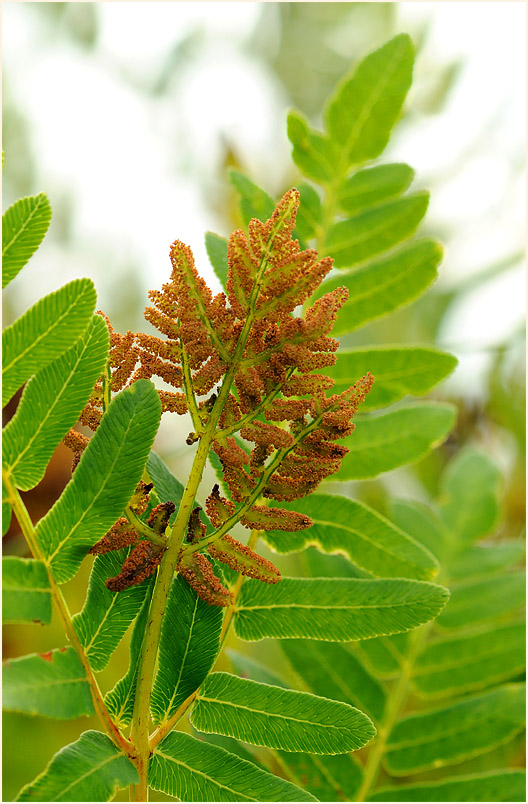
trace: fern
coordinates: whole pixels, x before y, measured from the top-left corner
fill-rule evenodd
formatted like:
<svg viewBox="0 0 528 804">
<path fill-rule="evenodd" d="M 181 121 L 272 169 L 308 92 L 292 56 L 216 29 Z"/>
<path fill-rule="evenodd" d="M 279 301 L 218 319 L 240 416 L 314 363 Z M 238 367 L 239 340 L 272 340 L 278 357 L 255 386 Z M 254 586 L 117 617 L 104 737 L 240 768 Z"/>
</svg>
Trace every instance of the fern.
<svg viewBox="0 0 528 804">
<path fill-rule="evenodd" d="M 437 402 L 404 404 L 381 414 L 376 410 L 428 392 L 455 367 L 453 356 L 420 345 L 340 350 L 334 334 L 347 334 L 413 300 L 433 281 L 442 252 L 435 240 L 414 238 L 427 206 L 427 193 L 407 193 L 414 173 L 406 164 L 372 165 L 386 146 L 412 80 L 413 46 L 402 34 L 371 54 L 341 83 L 327 103 L 322 133 L 293 111 L 287 120 L 294 162 L 309 181 L 287 191 L 277 203 L 242 173 L 232 172 L 243 224 L 228 240 L 208 232 L 207 251 L 225 292 L 213 296 L 195 267 L 191 249 L 177 240 L 171 248 L 172 273 L 161 290 L 152 290 L 145 316 L 160 334 L 116 333 L 104 314 L 95 314 L 95 292 L 89 280 L 77 280 L 42 299 L 4 332 L 4 401 L 27 382 L 16 414 L 4 430 L 3 505 L 7 525 L 13 510 L 33 556 L 4 558 L 4 620 L 49 623 L 53 601 L 70 644 L 8 661 L 4 668 L 4 706 L 16 712 L 67 719 L 96 713 L 105 732 L 87 731 L 53 758 L 47 768 L 19 793 L 18 800 L 107 800 L 128 785 L 132 800 L 147 800 L 149 787 L 184 801 L 426 800 L 436 796 L 518 800 L 520 772 L 499 765 L 490 773 L 464 765 L 461 773 L 409 784 L 407 776 L 468 761 L 511 741 L 522 729 L 520 608 L 523 594 L 517 544 L 474 545 L 492 530 L 497 516 L 497 470 L 484 454 L 462 452 L 447 472 L 438 511 L 396 500 L 388 518 L 345 495 L 327 493 L 323 483 L 373 477 L 420 458 L 446 438 L 454 423 L 454 408 Z M 49 203 L 43 194 L 17 203 L 4 215 L 5 285 L 36 251 L 50 220 Z M 33 526 L 19 492 L 36 486 L 61 439 L 73 451 L 73 477 L 49 512 Z M 195 456 L 188 478 L 182 483 L 151 449 L 162 413 L 188 414 L 193 428 L 186 439 Z M 234 673 L 215 669 L 231 628 L 242 641 L 277 639 L 297 676 L 301 690 L 241 654 L 229 653 Z M 60 587 L 74 577 L 88 554 L 95 555 L 84 607 L 72 616 Z M 108 691 L 100 688 L 98 678 L 130 626 L 130 668 Z M 259 538 L 278 554 L 301 553 L 305 577 L 288 577 L 258 550 Z M 216 467 L 219 483 L 205 489 L 202 476 L 207 459 Z M 237 524 L 251 531 L 246 544 L 230 534 Z M 175 390 L 155 390 L 155 376 Z M 93 432 L 89 438 L 75 427 L 77 421 Z M 193 734 L 179 730 L 188 715 Z M 486 639 L 492 624 L 496 643 Z"/>
</svg>

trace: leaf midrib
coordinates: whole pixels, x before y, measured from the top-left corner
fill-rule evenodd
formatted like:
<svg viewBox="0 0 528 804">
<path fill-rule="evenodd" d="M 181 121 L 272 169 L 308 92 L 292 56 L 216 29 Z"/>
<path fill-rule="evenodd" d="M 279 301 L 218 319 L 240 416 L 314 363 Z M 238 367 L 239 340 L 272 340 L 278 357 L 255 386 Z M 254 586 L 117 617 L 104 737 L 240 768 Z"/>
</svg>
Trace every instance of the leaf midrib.
<svg viewBox="0 0 528 804">
<path fill-rule="evenodd" d="M 26 219 L 22 226 L 17 230 L 10 241 L 4 246 L 3 244 L 2 254 L 2 258 L 4 258 L 6 254 L 19 237 L 21 237 L 33 218 L 41 209 L 42 205 L 46 205 L 47 197 L 38 196 L 38 200 L 34 208 Z M 6 214 L 10 211 L 7 209 Z"/>
<path fill-rule="evenodd" d="M 156 748 L 153 754 L 164 758 L 169 761 L 182 766 L 187 769 L 193 774 L 200 775 L 218 787 L 229 791 L 250 801 L 254 801 L 254 797 L 247 796 L 234 788 L 231 788 L 219 782 L 215 779 L 204 772 L 192 767 L 184 762 L 164 753 L 160 750 Z"/>
</svg>

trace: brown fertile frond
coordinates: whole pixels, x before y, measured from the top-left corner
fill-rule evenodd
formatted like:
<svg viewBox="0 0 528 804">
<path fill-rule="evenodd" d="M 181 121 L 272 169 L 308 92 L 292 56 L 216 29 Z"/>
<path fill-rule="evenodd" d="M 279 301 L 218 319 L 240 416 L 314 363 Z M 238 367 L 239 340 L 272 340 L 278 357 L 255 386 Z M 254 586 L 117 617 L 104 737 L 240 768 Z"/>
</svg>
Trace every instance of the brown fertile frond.
<svg viewBox="0 0 528 804">
<path fill-rule="evenodd" d="M 278 582 L 281 577 L 280 571 L 268 560 L 258 554 L 246 545 L 244 545 L 233 538 L 229 534 L 225 534 L 218 544 L 210 545 L 208 549 L 211 556 L 225 564 L 235 571 L 245 576 L 273 584 Z"/>
<path fill-rule="evenodd" d="M 227 589 L 215 575 L 211 564 L 207 557 L 202 554 L 192 553 L 188 560 L 181 560 L 177 567 L 178 571 L 185 579 L 194 590 L 200 598 L 212 605 L 223 606 L 228 606 L 232 602 L 233 596 L 231 592 Z"/>
<path fill-rule="evenodd" d="M 133 586 L 137 586 L 155 572 L 160 563 L 163 552 L 163 548 L 148 541 L 141 541 L 134 548 L 130 554 L 123 563 L 121 571 L 117 576 L 107 579 L 105 584 L 109 590 L 116 592 L 122 591 Z"/>
<path fill-rule="evenodd" d="M 123 547 L 138 543 L 139 535 L 132 527 L 126 518 L 122 517 L 116 521 L 102 539 L 90 548 L 89 553 L 98 555 L 121 549 Z"/>
</svg>

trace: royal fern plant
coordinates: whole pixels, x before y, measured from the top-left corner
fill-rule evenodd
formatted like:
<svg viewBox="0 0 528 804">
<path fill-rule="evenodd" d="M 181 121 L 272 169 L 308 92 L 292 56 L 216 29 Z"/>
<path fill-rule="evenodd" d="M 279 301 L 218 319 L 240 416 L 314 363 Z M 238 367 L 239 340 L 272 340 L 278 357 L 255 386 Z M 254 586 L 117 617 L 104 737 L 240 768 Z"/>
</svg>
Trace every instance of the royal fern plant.
<svg viewBox="0 0 528 804">
<path fill-rule="evenodd" d="M 414 174 L 405 164 L 374 164 L 386 146 L 412 81 L 413 45 L 401 34 L 370 55 L 339 85 L 325 107 L 323 133 L 314 129 L 295 111 L 287 120 L 294 162 L 306 178 L 276 202 L 240 172 L 230 176 L 239 193 L 242 226 L 227 239 L 208 232 L 205 246 L 224 290 L 214 296 L 197 271 L 190 247 L 176 240 L 170 248 L 171 274 L 144 312 L 153 332 L 118 334 L 97 306 L 93 282 L 78 278 L 43 298 L 3 332 L 3 406 L 24 386 L 16 412 L 3 431 L 3 527 L 6 532 L 13 512 L 32 557 L 3 558 L 3 614 L 5 623 L 50 622 L 54 606 L 64 628 L 66 644 L 4 662 L 3 707 L 29 715 L 68 719 L 97 714 L 101 730 L 88 730 L 54 756 L 45 770 L 17 794 L 20 801 L 107 801 L 128 786 L 131 800 L 145 801 L 157 791 L 183 801 L 430 800 L 441 789 L 451 801 L 484 790 L 487 800 L 517 800 L 520 772 L 508 768 L 409 785 L 407 776 L 481 755 L 513 739 L 522 727 L 518 609 L 522 598 L 518 544 L 473 545 L 495 522 L 497 471 L 485 454 L 463 454 L 448 471 L 438 513 L 409 502 L 395 501 L 391 520 L 346 495 L 325 493 L 325 482 L 367 479 L 420 458 L 446 438 L 454 423 L 454 408 L 440 403 L 404 403 L 404 396 L 425 394 L 455 367 L 454 357 L 424 345 L 339 349 L 338 338 L 414 300 L 433 282 L 442 252 L 435 240 L 414 237 L 427 206 L 427 192 L 407 192 Z M 3 216 L 3 286 L 16 276 L 39 246 L 51 221 L 50 201 L 42 194 L 17 201 Z M 57 502 L 34 524 L 19 493 L 36 487 L 61 440 L 72 450 L 72 476 Z M 188 478 L 177 479 L 152 448 L 162 415 L 186 415 L 191 425 L 185 448 L 195 453 Z M 222 651 L 230 630 L 242 641 L 278 640 L 296 675 L 298 689 L 240 651 Z M 76 576 L 84 561 L 93 562 L 83 610 L 71 614 L 61 587 Z M 97 680 L 126 633 L 129 637 L 129 667 L 107 690 Z M 261 553 L 259 539 L 276 554 L 298 553 L 304 573 L 290 578 Z M 202 480 L 208 460 L 216 471 L 218 483 Z M 220 660 L 234 672 L 214 670 Z"/>
</svg>

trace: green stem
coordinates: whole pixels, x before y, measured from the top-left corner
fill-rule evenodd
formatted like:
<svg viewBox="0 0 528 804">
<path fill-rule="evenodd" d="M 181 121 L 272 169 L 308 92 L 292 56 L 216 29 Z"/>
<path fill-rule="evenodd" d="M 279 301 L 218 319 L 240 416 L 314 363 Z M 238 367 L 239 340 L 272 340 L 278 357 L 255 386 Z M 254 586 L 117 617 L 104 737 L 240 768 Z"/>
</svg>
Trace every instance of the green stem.
<svg viewBox="0 0 528 804">
<path fill-rule="evenodd" d="M 144 536 L 153 543 L 160 546 L 164 546 L 168 543 L 166 539 L 158 534 L 138 517 L 130 507 L 125 508 L 125 516 L 137 532 Z"/>
<path fill-rule="evenodd" d="M 132 759 L 134 753 L 132 743 L 127 740 L 112 721 L 104 702 L 100 689 L 91 669 L 90 664 L 76 633 L 68 607 L 60 589 L 57 585 L 46 560 L 40 549 L 35 530 L 27 509 L 9 474 L 3 470 L 3 479 L 9 495 L 9 500 L 21 529 L 34 557 L 42 562 L 46 569 L 53 599 L 61 621 L 68 638 L 79 658 L 86 674 L 86 678 L 89 686 L 95 711 L 113 742 Z"/>
</svg>

